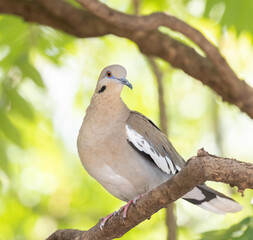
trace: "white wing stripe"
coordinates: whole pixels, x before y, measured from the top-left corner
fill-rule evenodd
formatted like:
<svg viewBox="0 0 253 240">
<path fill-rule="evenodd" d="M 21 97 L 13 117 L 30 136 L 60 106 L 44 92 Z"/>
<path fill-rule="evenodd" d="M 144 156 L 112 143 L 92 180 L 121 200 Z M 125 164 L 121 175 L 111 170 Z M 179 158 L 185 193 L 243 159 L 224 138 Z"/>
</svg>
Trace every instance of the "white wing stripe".
<svg viewBox="0 0 253 240">
<path fill-rule="evenodd" d="M 176 172 L 176 170 L 173 165 L 172 161 L 169 159 L 171 158 L 165 157 L 167 162 L 168 163 L 170 168 L 172 172 L 172 174 L 175 174 Z"/>
<path fill-rule="evenodd" d="M 180 171 L 182 169 L 177 165 L 175 165 L 177 170 Z"/>
<path fill-rule="evenodd" d="M 126 125 L 126 131 L 128 140 L 139 150 L 144 152 L 150 156 L 154 161 L 159 168 L 165 172 L 169 174 L 170 173 L 175 174 L 176 172 L 176 170 L 171 159 L 167 156 L 164 157 L 159 154 L 145 139 L 145 138 L 138 133 L 130 127 L 131 126 Z M 178 166 L 175 167 L 178 169 Z"/>
</svg>

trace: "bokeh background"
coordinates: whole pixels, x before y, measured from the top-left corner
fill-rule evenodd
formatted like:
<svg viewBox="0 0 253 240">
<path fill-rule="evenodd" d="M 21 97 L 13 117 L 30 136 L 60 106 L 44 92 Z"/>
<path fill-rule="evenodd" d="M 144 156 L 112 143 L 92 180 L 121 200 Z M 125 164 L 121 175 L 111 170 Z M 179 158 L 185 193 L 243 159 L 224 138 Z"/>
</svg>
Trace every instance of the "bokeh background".
<svg viewBox="0 0 253 240">
<path fill-rule="evenodd" d="M 1 15 L 0 20 L 0 239 L 14 240 L 29 239 L 44 239 L 57 229 L 62 228 L 88 229 L 97 223 L 100 218 L 118 209 L 124 203 L 109 194 L 93 179 L 83 169 L 77 154 L 76 142 L 78 131 L 96 84 L 100 71 L 107 65 L 117 63 L 125 66 L 128 72 L 128 79 L 133 85 L 133 91 L 124 88 L 123 99 L 130 108 L 142 112 L 159 125 L 159 113 L 157 83 L 149 61 L 139 51 L 136 45 L 129 40 L 111 35 L 99 38 L 79 39 L 48 27 L 26 23 L 18 17 Z M 245 114 L 240 112 L 237 107 L 225 103 L 210 89 L 180 70 L 172 68 L 169 64 L 157 59 L 156 62 L 163 74 L 166 107 L 170 140 L 186 160 L 195 154 L 201 146 L 211 153 L 253 163 L 253 121 Z M 176 16 L 202 31 L 220 50 L 239 77 L 253 87 L 253 0 L 232 1 L 226 0 L 166 0 L 142 0 L 140 7 L 140 14 L 147 14 L 157 11 L 165 11 Z M 236 189 L 219 183 L 209 183 L 209 185 L 231 196 L 244 206 L 244 210 L 236 214 L 218 215 L 207 212 L 182 200 L 176 201 L 178 232 L 178 239 L 253 239 L 253 222 L 252 191 L 246 190 L 243 198 L 237 193 Z M 130 231 L 121 239 L 166 239 L 165 211 L 160 211 L 151 218 Z M 124 12 L 133 13 L 133 1 L 106 0 L 107 5 Z M 162 30 L 199 51 L 198 47 L 181 35 L 161 28 Z"/>
</svg>

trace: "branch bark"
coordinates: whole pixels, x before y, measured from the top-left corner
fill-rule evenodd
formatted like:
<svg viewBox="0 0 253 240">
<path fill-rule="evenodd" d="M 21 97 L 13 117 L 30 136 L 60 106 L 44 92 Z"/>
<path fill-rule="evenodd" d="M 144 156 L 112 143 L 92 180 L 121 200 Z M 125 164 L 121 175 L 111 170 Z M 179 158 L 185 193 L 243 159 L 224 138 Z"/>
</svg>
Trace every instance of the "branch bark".
<svg viewBox="0 0 253 240">
<path fill-rule="evenodd" d="M 157 29 L 161 26 L 167 27 L 175 31 L 179 32 L 183 34 L 193 41 L 205 52 L 207 56 L 212 62 L 224 80 L 230 81 L 238 80 L 236 75 L 228 65 L 226 61 L 220 54 L 217 48 L 207 40 L 201 32 L 182 21 L 173 16 L 163 13 L 159 12 L 155 13 L 145 16 L 137 16 L 125 14 L 112 9 L 101 3 L 97 0 L 89 1 L 91 0 L 77 0 L 84 8 L 88 10 L 96 16 L 106 21 L 111 24 L 121 28 L 123 27 L 126 29 L 133 31 L 153 31 Z"/>
<path fill-rule="evenodd" d="M 86 12 L 73 6 L 68 3 L 61 0 L 38 0 L 34 1 L 22 0 L 0 0 L 0 13 L 13 14 L 23 17 L 25 21 L 34 22 L 53 27 L 64 31 L 75 36 L 84 38 L 91 37 L 96 37 L 111 34 L 121 37 L 127 38 L 135 42 L 138 46 L 141 52 L 147 55 L 159 57 L 170 63 L 173 67 L 182 69 L 186 73 L 212 88 L 215 92 L 221 96 L 223 100 L 236 105 L 253 119 L 253 90 L 244 80 L 239 80 L 215 47 L 202 38 L 199 32 L 181 21 L 173 17 L 159 13 L 152 14 L 148 16 L 141 16 L 137 17 L 118 12 L 109 8 L 104 12 L 105 7 L 101 8 L 101 16 L 98 17 L 92 14 L 97 14 L 90 4 L 94 3 L 101 7 L 101 3 L 96 1 L 78 0 L 84 4 L 92 12 Z M 177 31 L 181 32 L 198 43 L 207 54 L 207 58 L 201 56 L 193 49 L 158 31 L 157 26 L 166 26 Z M 110 19 L 106 17 L 109 13 Z M 114 23 L 111 19 L 116 21 Z"/>
<path fill-rule="evenodd" d="M 107 240 L 120 237 L 135 226 L 146 219 L 150 218 L 152 214 L 165 207 L 169 204 L 175 201 L 194 188 L 197 184 L 203 184 L 206 180 L 226 183 L 238 187 L 240 191 L 242 191 L 247 188 L 253 189 L 253 164 L 238 161 L 233 159 L 223 158 L 208 154 L 204 149 L 199 149 L 197 156 L 191 158 L 182 170 L 165 183 L 145 194 L 136 204 L 129 207 L 127 218 L 125 219 L 125 223 L 122 222 L 122 212 L 114 218 L 110 218 L 101 232 L 99 227 L 99 223 L 87 231 L 83 231 L 70 229 L 60 230 L 57 231 L 47 238 L 47 240 L 63 240 L 74 239 L 69 235 L 74 234 L 76 240 L 96 240 L 100 239 Z"/>
</svg>

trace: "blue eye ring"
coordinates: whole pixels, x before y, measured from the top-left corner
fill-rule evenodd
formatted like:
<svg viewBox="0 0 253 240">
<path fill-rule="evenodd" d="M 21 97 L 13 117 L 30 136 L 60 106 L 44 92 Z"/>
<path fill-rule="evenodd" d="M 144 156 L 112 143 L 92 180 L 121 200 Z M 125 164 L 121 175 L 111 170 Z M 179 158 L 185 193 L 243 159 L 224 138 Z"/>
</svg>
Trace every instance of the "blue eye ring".
<svg viewBox="0 0 253 240">
<path fill-rule="evenodd" d="M 112 73 L 109 71 L 106 72 L 106 77 L 111 78 L 112 77 Z"/>
</svg>

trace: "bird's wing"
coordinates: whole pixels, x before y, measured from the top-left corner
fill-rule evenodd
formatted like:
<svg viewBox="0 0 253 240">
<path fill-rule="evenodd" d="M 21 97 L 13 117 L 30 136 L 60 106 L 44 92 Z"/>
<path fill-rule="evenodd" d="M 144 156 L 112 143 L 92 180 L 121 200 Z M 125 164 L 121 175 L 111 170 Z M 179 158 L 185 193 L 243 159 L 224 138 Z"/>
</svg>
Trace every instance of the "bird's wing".
<svg viewBox="0 0 253 240">
<path fill-rule="evenodd" d="M 131 111 L 130 115 L 126 123 L 127 141 L 138 151 L 143 152 L 149 155 L 158 167 L 163 171 L 169 174 L 171 173 L 174 174 L 179 171 L 185 164 L 185 162 L 181 156 L 177 152 L 173 146 L 164 133 L 162 133 L 160 129 L 150 120 L 143 115 L 135 111 Z"/>
</svg>

